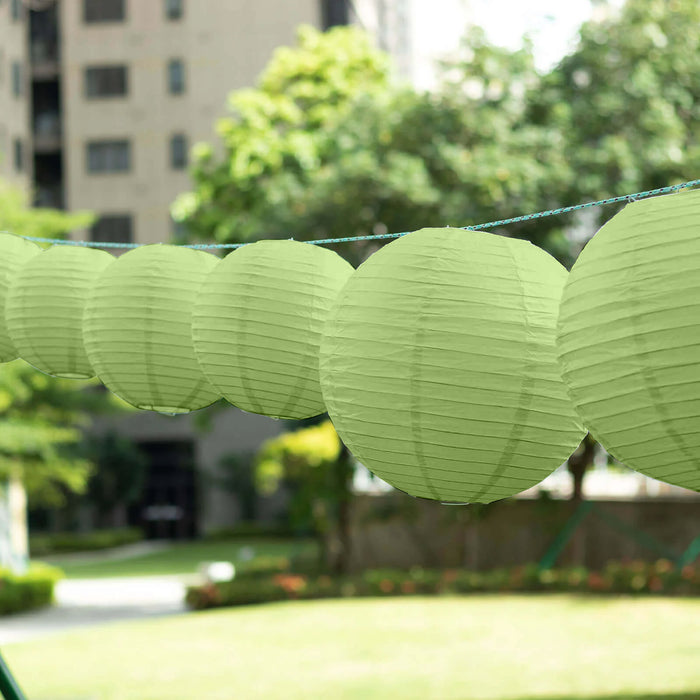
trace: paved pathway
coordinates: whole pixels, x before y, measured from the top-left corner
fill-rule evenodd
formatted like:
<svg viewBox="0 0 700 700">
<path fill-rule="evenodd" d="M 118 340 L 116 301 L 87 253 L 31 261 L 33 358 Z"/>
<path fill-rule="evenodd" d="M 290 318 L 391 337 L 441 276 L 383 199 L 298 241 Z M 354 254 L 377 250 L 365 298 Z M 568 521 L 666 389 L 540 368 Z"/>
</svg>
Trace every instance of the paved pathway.
<svg viewBox="0 0 700 700">
<path fill-rule="evenodd" d="M 56 587 L 56 605 L 50 608 L 0 618 L 0 646 L 74 629 L 117 621 L 182 613 L 186 609 L 184 603 L 185 583 L 182 577 L 163 576 L 153 577 L 61 580 Z"/>
</svg>

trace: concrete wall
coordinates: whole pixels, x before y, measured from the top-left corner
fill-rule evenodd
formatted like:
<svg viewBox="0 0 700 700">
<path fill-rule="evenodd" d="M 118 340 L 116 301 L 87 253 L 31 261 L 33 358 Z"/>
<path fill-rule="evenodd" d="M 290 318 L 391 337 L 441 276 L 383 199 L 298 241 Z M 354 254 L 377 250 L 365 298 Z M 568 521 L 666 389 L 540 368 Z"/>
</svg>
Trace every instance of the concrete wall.
<svg viewBox="0 0 700 700">
<path fill-rule="evenodd" d="M 134 215 L 134 240 L 143 243 L 169 241 L 173 230 L 168 208 L 178 194 L 191 188 L 186 170 L 172 170 L 169 163 L 169 138 L 174 133 L 185 133 L 190 146 L 201 140 L 214 140 L 214 121 L 225 112 L 226 97 L 233 89 L 253 85 L 277 46 L 294 44 L 297 26 L 304 23 L 320 26 L 320 7 L 317 0 L 185 0 L 182 20 L 166 20 L 163 1 L 126 0 L 126 21 L 101 24 L 85 24 L 82 20 L 82 1 L 61 1 L 61 28 L 66 201 L 68 209 L 91 209 L 98 213 Z M 126 174 L 87 174 L 85 144 L 92 139 L 127 138 L 131 141 L 132 170 Z M 129 89 L 127 97 L 86 100 L 84 94 L 84 67 L 93 64 L 123 64 L 129 66 Z M 167 93 L 167 63 L 177 57 L 185 63 L 185 92 L 179 96 Z"/>
<path fill-rule="evenodd" d="M 355 570 L 370 567 L 465 567 L 476 571 L 540 561 L 573 512 L 574 504 L 566 501 L 532 501 L 518 500 L 498 502 L 484 508 L 448 506 L 396 494 L 385 496 L 359 496 L 354 503 L 352 519 L 352 566 Z M 609 560 L 633 559 L 656 560 L 664 555 L 649 548 L 623 530 L 645 533 L 679 556 L 700 533 L 700 497 L 672 500 L 622 501 L 599 501 L 584 519 L 576 535 L 562 553 L 556 565 L 582 563 L 592 568 L 600 568 Z M 625 525 L 615 527 L 601 517 L 599 511 L 616 518 Z"/>
<path fill-rule="evenodd" d="M 10 0 L 3 0 L 0 4 L 0 178 L 13 184 L 26 188 L 31 180 L 32 164 L 29 125 L 29 68 L 26 12 L 19 21 L 12 20 Z M 12 66 L 15 61 L 19 61 L 22 67 L 23 83 L 23 93 L 21 97 L 14 97 L 12 89 Z M 24 144 L 24 168 L 21 173 L 15 169 L 13 153 L 14 141 L 18 137 Z"/>
</svg>

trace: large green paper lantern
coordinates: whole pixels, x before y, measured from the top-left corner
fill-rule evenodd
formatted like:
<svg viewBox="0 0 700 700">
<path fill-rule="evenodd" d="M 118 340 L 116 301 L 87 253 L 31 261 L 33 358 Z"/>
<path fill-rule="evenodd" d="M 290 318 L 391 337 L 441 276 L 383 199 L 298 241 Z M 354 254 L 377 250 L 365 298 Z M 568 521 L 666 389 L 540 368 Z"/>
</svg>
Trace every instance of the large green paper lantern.
<svg viewBox="0 0 700 700">
<path fill-rule="evenodd" d="M 41 248 L 36 244 L 19 236 L 4 232 L 0 232 L 0 363 L 9 362 L 18 358 L 18 353 L 10 338 L 5 321 L 5 304 L 8 292 L 14 277 L 22 266 L 31 258 L 41 252 Z"/>
<path fill-rule="evenodd" d="M 632 202 L 605 224 L 584 249 L 572 269 L 562 297 L 558 327 L 558 348 L 563 374 L 572 399 L 589 431 L 616 459 L 651 477 L 700 492 L 700 190 Z"/>
<path fill-rule="evenodd" d="M 325 412 L 318 376 L 318 351 L 322 329 L 333 300 L 354 269 L 333 251 L 310 244 L 284 240 L 262 241 L 240 248 L 221 260 L 208 277 L 198 297 L 193 318 L 193 336 L 198 359 L 207 377 L 228 401 L 246 411 L 279 418 L 306 418 Z"/>
<path fill-rule="evenodd" d="M 83 311 L 91 289 L 99 274 L 115 258 L 106 252 L 86 247 L 55 245 L 30 258 L 13 278 L 7 297 L 5 310 L 7 328 L 12 342 L 21 358 L 44 373 L 54 376 L 73 379 L 88 379 L 95 375 L 83 347 L 82 324 Z"/>
<path fill-rule="evenodd" d="M 148 245 L 130 251 L 113 262 L 101 275 L 86 306 L 84 322 L 84 338 L 86 351 L 99 378 L 110 391 L 138 408 L 171 414 L 188 412 L 208 406 L 220 397 L 201 372 L 195 357 L 191 334 L 192 309 L 196 293 L 209 272 L 217 263 L 217 257 L 200 250 L 166 245 Z"/>
<path fill-rule="evenodd" d="M 326 326 L 320 352 L 321 383 L 328 411 L 342 440 L 362 463 L 393 486 L 412 495 L 445 502 L 486 503 L 516 494 L 540 482 L 569 457 L 585 434 L 561 380 L 555 354 L 555 328 L 558 305 L 567 272 L 556 260 L 530 243 L 489 234 L 448 228 L 419 230 L 387 245 L 360 266 L 340 293 Z"/>
</svg>

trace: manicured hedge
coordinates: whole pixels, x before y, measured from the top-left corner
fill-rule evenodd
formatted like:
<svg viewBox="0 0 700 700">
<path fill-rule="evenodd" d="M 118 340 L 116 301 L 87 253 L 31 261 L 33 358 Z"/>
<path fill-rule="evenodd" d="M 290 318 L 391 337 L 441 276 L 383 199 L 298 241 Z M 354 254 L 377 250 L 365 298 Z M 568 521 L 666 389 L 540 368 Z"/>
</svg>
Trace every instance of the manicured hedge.
<svg viewBox="0 0 700 700">
<path fill-rule="evenodd" d="M 52 604 L 54 587 L 56 583 L 63 575 L 60 569 L 36 562 L 31 564 L 27 572 L 21 575 L 14 574 L 9 570 L 0 568 L 0 616 L 46 606 Z"/>
<path fill-rule="evenodd" d="M 144 536 L 141 530 L 137 528 L 121 528 L 117 529 L 96 530 L 84 533 L 54 533 L 31 536 L 29 545 L 31 557 L 41 557 L 53 554 L 100 550 L 133 543 L 142 540 Z"/>
<path fill-rule="evenodd" d="M 311 599 L 335 597 L 458 594 L 490 592 L 530 592 L 547 591 L 604 594 L 639 594 L 700 595 L 700 567 L 690 565 L 679 569 L 666 559 L 652 563 L 643 562 L 611 563 L 601 572 L 591 571 L 581 567 L 562 569 L 541 570 L 535 565 L 481 572 L 462 570 L 432 570 L 415 568 L 408 571 L 396 570 L 371 570 L 352 576 L 333 578 L 327 575 L 314 576 L 285 572 L 240 576 L 230 582 L 190 587 L 187 593 L 187 604 L 193 609 L 240 605 L 292 599 Z"/>
</svg>

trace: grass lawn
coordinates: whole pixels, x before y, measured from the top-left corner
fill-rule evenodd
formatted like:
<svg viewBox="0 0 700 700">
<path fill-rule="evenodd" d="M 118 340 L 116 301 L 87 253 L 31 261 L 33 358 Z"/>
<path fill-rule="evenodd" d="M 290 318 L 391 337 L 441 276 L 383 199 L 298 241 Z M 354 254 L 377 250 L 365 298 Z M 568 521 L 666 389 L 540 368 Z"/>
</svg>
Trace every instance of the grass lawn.
<svg viewBox="0 0 700 700">
<path fill-rule="evenodd" d="M 317 551 L 316 542 L 307 539 L 287 540 L 278 540 L 266 538 L 249 540 L 201 541 L 174 543 L 165 550 L 126 559 L 102 559 L 99 553 L 84 560 L 69 555 L 52 557 L 50 563 L 63 569 L 68 578 L 94 578 L 103 577 L 195 574 L 198 565 L 204 561 L 232 561 L 240 572 L 245 570 L 252 560 L 246 557 L 253 553 L 256 565 L 263 559 L 274 559 L 295 557 L 301 555 L 305 557 L 313 557 Z"/>
<path fill-rule="evenodd" d="M 5 647 L 3 653 L 28 696 L 34 700 L 121 700 L 346 699 L 487 700 L 596 698 L 700 700 L 700 600 L 651 598 L 604 598 L 563 596 L 494 596 L 364 599 L 280 603 L 113 625 Z"/>
</svg>

